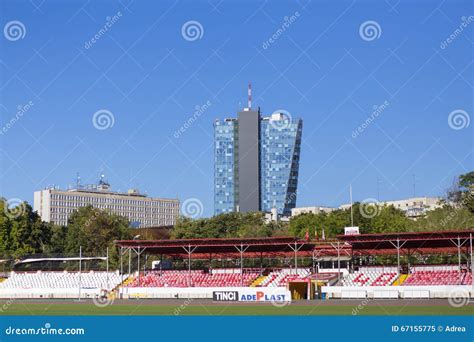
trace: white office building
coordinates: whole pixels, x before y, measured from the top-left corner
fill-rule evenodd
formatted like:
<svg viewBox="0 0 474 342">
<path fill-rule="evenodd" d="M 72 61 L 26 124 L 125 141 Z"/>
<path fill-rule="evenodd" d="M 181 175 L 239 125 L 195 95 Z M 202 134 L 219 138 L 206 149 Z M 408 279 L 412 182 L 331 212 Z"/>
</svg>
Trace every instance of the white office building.
<svg viewBox="0 0 474 342">
<path fill-rule="evenodd" d="M 51 188 L 34 192 L 34 210 L 38 212 L 43 221 L 50 222 L 60 225 L 67 225 L 69 218 L 74 211 L 81 207 L 90 205 L 103 210 L 109 210 L 113 213 L 123 216 L 129 220 L 132 227 L 137 228 L 164 226 L 170 226 L 175 224 L 179 214 L 180 204 L 178 199 L 151 198 L 139 193 L 138 190 L 130 190 L 126 193 L 115 192 L 110 190 L 110 185 L 105 182 L 101 179 L 98 186 L 79 187 L 69 190 L 61 190 L 57 188 Z"/>
<path fill-rule="evenodd" d="M 304 207 L 292 208 L 291 211 L 291 217 L 296 216 L 301 214 L 310 213 L 317 214 L 325 212 L 325 213 L 329 213 L 337 209 L 337 208 L 328 207 L 320 206 L 312 206 L 308 207 Z"/>
<path fill-rule="evenodd" d="M 413 197 L 415 198 L 401 199 L 403 200 L 382 201 L 377 203 L 371 202 L 370 204 L 382 206 L 388 206 L 393 205 L 397 209 L 404 211 L 407 217 L 416 218 L 425 215 L 429 211 L 442 207 L 441 200 L 443 199 L 439 197 Z M 350 208 L 350 204 L 345 204 L 340 206 L 340 209 L 346 209 Z"/>
</svg>

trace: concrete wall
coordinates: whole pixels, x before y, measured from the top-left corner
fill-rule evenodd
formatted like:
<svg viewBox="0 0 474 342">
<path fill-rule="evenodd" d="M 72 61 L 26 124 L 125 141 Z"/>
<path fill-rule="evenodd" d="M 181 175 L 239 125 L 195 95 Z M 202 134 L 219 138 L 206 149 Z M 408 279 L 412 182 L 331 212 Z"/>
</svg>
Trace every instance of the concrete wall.
<svg viewBox="0 0 474 342">
<path fill-rule="evenodd" d="M 70 288 L 64 289 L 22 289 L 0 288 L 0 299 L 37 299 L 41 298 L 52 299 L 58 299 L 62 298 L 77 299 L 79 296 L 79 290 Z M 100 289 L 81 289 L 81 298 L 92 298 L 100 296 Z"/>
<path fill-rule="evenodd" d="M 144 298 L 152 298 L 167 299 L 172 298 L 185 299 L 190 298 L 197 299 L 201 298 L 208 299 L 212 299 L 214 291 L 224 292 L 227 291 L 237 291 L 239 295 L 246 294 L 255 294 L 259 292 L 263 293 L 268 296 L 285 294 L 286 298 L 291 298 L 290 292 L 284 287 L 253 288 L 251 287 L 206 287 L 182 288 L 154 288 L 150 287 L 146 288 L 130 287 L 126 287 L 120 290 L 123 291 L 123 298 L 135 299 Z"/>
<path fill-rule="evenodd" d="M 423 299 L 438 298 L 462 298 L 467 297 L 474 298 L 474 287 L 467 285 L 452 285 L 448 286 L 369 286 L 365 287 L 351 286 L 336 286 L 322 287 L 322 292 L 326 294 L 327 298 L 332 299 L 347 299 L 368 298 L 372 299 L 383 298 L 397 298 L 406 299 L 419 298 Z"/>
<path fill-rule="evenodd" d="M 260 115 L 258 111 L 243 111 L 238 113 L 238 203 L 240 212 L 260 211 L 260 167 L 259 163 L 260 157 Z"/>
</svg>

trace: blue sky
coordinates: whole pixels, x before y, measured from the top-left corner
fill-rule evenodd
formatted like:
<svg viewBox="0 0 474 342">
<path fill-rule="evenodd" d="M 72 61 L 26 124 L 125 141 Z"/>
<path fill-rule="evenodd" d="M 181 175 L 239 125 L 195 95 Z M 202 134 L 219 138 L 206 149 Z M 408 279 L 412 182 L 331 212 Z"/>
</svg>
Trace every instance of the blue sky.
<svg viewBox="0 0 474 342">
<path fill-rule="evenodd" d="M 0 151 L 1 165 L 1 196 L 32 201 L 34 191 L 54 184 L 66 189 L 79 171 L 83 183 L 96 182 L 102 171 L 116 191 L 135 187 L 155 197 L 197 198 L 203 203 L 205 217 L 213 213 L 213 120 L 233 116 L 245 104 L 247 82 L 252 81 L 254 106 L 260 106 L 264 115 L 281 108 L 304 120 L 299 187 L 297 205 L 337 205 L 348 202 L 348 186 L 352 183 L 355 201 L 379 197 L 383 200 L 413 196 L 413 179 L 416 178 L 416 195 L 443 195 L 456 175 L 473 170 L 473 123 L 468 124 L 473 114 L 473 3 L 468 1 L 179 1 L 1 1 L 0 16 L 4 34 L 0 37 L 1 117 Z M 113 126 L 97 129 L 93 123 L 94 113 L 106 109 L 113 118 Z M 175 132 L 194 116 L 194 120 L 177 138 Z M 20 36 L 6 29 L 20 21 Z M 190 20 L 197 32 L 181 30 Z M 196 115 L 196 107 L 208 104 L 207 109 Z M 108 21 L 112 23 L 103 34 L 98 34 Z M 18 117 L 17 110 L 28 104 L 28 108 Z M 385 107 L 374 116 L 374 105 Z M 97 33 L 99 38 L 89 43 Z"/>
</svg>

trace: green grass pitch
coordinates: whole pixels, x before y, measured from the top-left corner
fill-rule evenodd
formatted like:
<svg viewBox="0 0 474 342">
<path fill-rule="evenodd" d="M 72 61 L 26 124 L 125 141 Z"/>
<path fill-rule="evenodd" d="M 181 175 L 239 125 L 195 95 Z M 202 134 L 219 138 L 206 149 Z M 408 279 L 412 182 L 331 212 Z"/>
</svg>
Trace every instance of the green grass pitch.
<svg viewBox="0 0 474 342">
<path fill-rule="evenodd" d="M 91 302 L 74 303 L 48 302 L 32 302 L 22 301 L 12 303 L 5 309 L 0 311 L 0 315 L 170 315 L 174 316 L 185 315 L 217 316 L 224 315 L 353 315 L 354 306 L 346 305 L 290 305 L 282 307 L 276 307 L 269 305 L 185 305 L 181 303 L 174 305 L 161 305 L 138 301 L 130 303 L 116 303 L 103 307 L 97 307 Z M 392 316 L 409 315 L 474 315 L 474 306 L 457 307 L 428 305 L 424 306 L 406 306 L 400 305 L 380 306 L 374 305 L 364 307 L 357 311 L 357 315 L 388 315 Z"/>
</svg>

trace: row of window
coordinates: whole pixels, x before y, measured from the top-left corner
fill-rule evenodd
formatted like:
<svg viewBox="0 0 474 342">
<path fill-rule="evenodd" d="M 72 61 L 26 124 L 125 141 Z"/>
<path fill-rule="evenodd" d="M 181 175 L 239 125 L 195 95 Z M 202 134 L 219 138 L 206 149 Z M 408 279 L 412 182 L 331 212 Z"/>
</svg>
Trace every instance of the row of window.
<svg viewBox="0 0 474 342">
<path fill-rule="evenodd" d="M 174 225 L 175 223 L 175 217 L 171 216 L 167 216 L 167 217 L 160 219 L 150 219 L 138 220 L 139 222 L 139 227 L 161 226 L 164 225 Z M 68 221 L 68 215 L 60 214 L 52 216 L 52 217 L 51 221 L 56 224 L 61 225 L 66 225 Z M 129 218 L 132 222 L 133 220 L 137 221 L 137 218 Z"/>
<path fill-rule="evenodd" d="M 62 203 L 68 203 L 72 204 L 79 203 L 108 203 L 128 205 L 157 206 L 155 207 L 175 207 L 180 205 L 177 201 L 144 200 L 128 199 L 109 197 L 105 196 L 105 197 L 80 196 L 59 194 L 52 194 L 51 197 L 53 205 L 57 205 L 70 206 Z"/>
<path fill-rule="evenodd" d="M 177 214 L 180 210 L 177 208 L 170 209 L 160 208 L 161 209 L 144 210 L 140 208 L 126 207 L 122 207 L 107 205 L 98 205 L 97 208 L 102 209 L 107 209 L 111 210 L 120 214 L 133 213 L 141 212 L 149 214 Z M 78 209 L 76 208 L 53 207 L 51 209 L 51 213 L 71 213 Z"/>
</svg>

